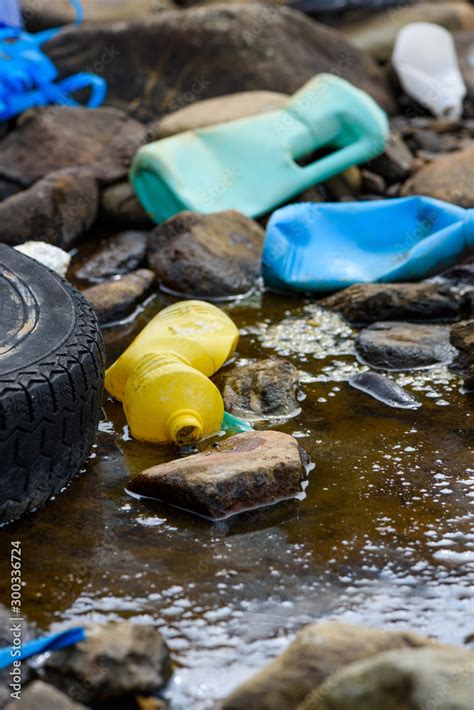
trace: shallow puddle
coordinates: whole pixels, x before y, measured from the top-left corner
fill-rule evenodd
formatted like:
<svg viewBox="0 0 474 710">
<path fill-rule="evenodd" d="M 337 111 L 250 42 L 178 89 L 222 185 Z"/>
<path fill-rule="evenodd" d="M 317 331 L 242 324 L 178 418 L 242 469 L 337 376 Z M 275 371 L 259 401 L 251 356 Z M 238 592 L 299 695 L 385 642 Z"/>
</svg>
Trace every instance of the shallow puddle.
<svg viewBox="0 0 474 710">
<path fill-rule="evenodd" d="M 419 410 L 393 409 L 348 386 L 347 379 L 365 368 L 354 359 L 350 327 L 307 301 L 258 295 L 225 308 L 241 329 L 239 363 L 278 354 L 292 361 L 302 372 L 301 412 L 289 420 L 271 422 L 271 426 L 296 435 L 314 463 L 304 501 L 289 501 L 264 510 L 250 512 L 214 525 L 164 505 L 134 500 L 123 491 L 130 476 L 149 465 L 173 458 L 173 450 L 131 441 L 120 405 L 107 400 L 97 444 L 85 472 L 58 498 L 36 514 L 0 531 L 0 543 L 6 552 L 12 539 L 23 541 L 23 612 L 44 628 L 92 618 L 98 621 L 122 618 L 156 622 L 168 640 L 178 666 L 166 694 L 173 710 L 205 710 L 283 649 L 301 624 L 328 617 L 363 624 L 410 628 L 459 645 L 474 637 L 474 552 L 474 459 L 472 455 L 474 398 L 460 393 L 461 382 L 444 368 L 397 374 L 395 379 L 424 404 Z M 104 331 L 111 360 L 167 300 L 157 297 L 133 323 Z M 2 599 L 8 599 L 9 557 L 5 552 L 1 559 Z"/>
</svg>

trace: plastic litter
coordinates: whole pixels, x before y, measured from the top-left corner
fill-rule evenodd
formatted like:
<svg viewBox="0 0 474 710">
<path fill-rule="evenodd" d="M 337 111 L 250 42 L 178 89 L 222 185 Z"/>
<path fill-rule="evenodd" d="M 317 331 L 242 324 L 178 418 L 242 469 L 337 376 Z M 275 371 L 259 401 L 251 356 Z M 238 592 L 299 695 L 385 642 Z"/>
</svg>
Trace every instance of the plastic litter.
<svg viewBox="0 0 474 710">
<path fill-rule="evenodd" d="M 474 251 L 474 211 L 428 197 L 414 196 L 396 199 L 340 203 L 304 203 L 289 205 L 275 212 L 268 223 L 262 258 L 262 273 L 266 285 L 277 290 L 304 292 L 325 292 L 338 290 L 355 283 L 414 281 L 431 276 L 459 262 L 465 255 Z"/>
<path fill-rule="evenodd" d="M 225 432 L 235 434 L 253 430 L 253 427 L 246 421 L 233 415 L 225 411 L 222 423 L 222 427 Z"/>
<path fill-rule="evenodd" d="M 91 90 L 86 106 L 92 109 L 100 106 L 106 95 L 106 83 L 102 78 L 90 73 L 79 73 L 57 82 L 58 72 L 53 63 L 39 48 L 59 32 L 60 28 L 46 30 L 35 35 L 25 32 L 16 24 L 2 28 L 0 23 L 0 120 L 6 120 L 19 114 L 31 107 L 52 104 L 75 106 L 82 105 L 71 96 L 77 92 L 86 89 Z M 76 22 L 82 21 L 82 9 L 79 0 L 72 0 L 71 4 L 76 8 Z"/>
<path fill-rule="evenodd" d="M 74 627 L 61 632 L 27 642 L 23 643 L 19 646 L 11 645 L 0 649 L 0 669 L 5 669 L 14 663 L 14 661 L 22 661 L 39 654 L 61 649 L 78 643 L 86 638 L 85 628 L 81 627 Z"/>
<path fill-rule="evenodd" d="M 375 399 L 393 408 L 416 409 L 422 406 L 421 402 L 395 382 L 389 378 L 378 373 L 370 372 L 364 372 L 356 375 L 349 380 L 349 384 L 353 387 L 369 395 Z"/>
<path fill-rule="evenodd" d="M 34 259 L 40 263 L 64 277 L 66 274 L 72 257 L 66 252 L 60 248 L 48 243 L 40 241 L 29 241 L 15 247 L 16 250 Z"/>
<path fill-rule="evenodd" d="M 419 22 L 407 25 L 398 33 L 392 57 L 392 62 L 402 86 L 406 93 L 428 109 L 437 117 L 445 117 L 457 120 L 461 117 L 463 110 L 463 100 L 467 91 L 459 66 L 457 54 L 453 38 L 449 31 L 436 24 Z"/>
<path fill-rule="evenodd" d="M 20 8 L 18 0 L 2 0 L 0 4 L 0 27 L 22 27 L 22 22 Z"/>
<path fill-rule="evenodd" d="M 185 209 L 206 213 L 235 209 L 251 217 L 262 215 L 315 183 L 321 182 L 355 164 L 366 161 L 382 152 L 388 135 L 387 116 L 372 98 L 346 81 L 330 74 L 320 74 L 303 86 L 281 109 L 183 133 L 148 144 L 138 149 L 131 171 L 131 180 L 138 197 L 152 220 L 158 223 Z M 307 158 L 317 150 L 331 148 L 334 152 L 304 165 L 298 164 L 297 160 Z"/>
<path fill-rule="evenodd" d="M 218 370 L 235 350 L 239 335 L 237 327 L 225 313 L 211 304 L 199 301 L 182 301 L 166 308 L 156 315 L 114 364 L 106 372 L 105 386 L 109 393 L 122 402 L 132 436 L 138 439 L 160 443 L 172 442 L 180 446 L 189 445 L 197 440 L 220 430 L 224 417 L 224 405 L 218 389 L 208 378 Z"/>
</svg>

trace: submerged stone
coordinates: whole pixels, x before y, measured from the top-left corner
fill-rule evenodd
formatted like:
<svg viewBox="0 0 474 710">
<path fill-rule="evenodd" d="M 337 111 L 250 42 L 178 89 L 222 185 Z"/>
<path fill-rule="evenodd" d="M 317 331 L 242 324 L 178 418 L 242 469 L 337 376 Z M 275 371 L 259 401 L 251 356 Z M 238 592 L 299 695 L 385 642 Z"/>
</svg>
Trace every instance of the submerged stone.
<svg viewBox="0 0 474 710">
<path fill-rule="evenodd" d="M 234 436 L 216 445 L 214 449 L 159 465 L 146 470 L 134 478 L 128 486 L 129 492 L 158 500 L 214 520 L 222 519 L 243 511 L 273 504 L 285 499 L 294 497 L 301 493 L 301 486 L 305 469 L 300 448 L 296 440 L 290 435 L 275 431 L 253 431 Z"/>
<path fill-rule="evenodd" d="M 349 384 L 353 387 L 394 408 L 416 409 L 422 406 L 420 402 L 412 395 L 395 382 L 387 377 L 378 373 L 368 372 L 364 372 L 356 375 L 349 380 Z"/>
<path fill-rule="evenodd" d="M 355 284 L 327 298 L 320 302 L 324 307 L 338 311 L 352 324 L 369 324 L 378 321 L 404 320 L 417 321 L 452 320 L 459 316 L 460 308 L 460 296 L 456 290 L 445 284 L 423 282 L 421 283 L 375 284 Z"/>
<path fill-rule="evenodd" d="M 22 710 L 87 710 L 86 706 L 80 703 L 77 703 L 67 695 L 48 683 L 39 680 L 35 680 L 22 689 L 20 703 L 16 700 L 12 700 L 5 706 L 5 710 L 15 710 L 20 706 Z"/>
<path fill-rule="evenodd" d="M 290 416 L 294 415 L 300 411 L 297 399 L 297 392 L 299 377 L 298 371 L 289 361 L 270 358 L 240 367 L 234 367 L 219 374 L 215 379 L 216 384 L 221 390 L 224 400 L 226 410 L 235 416 L 254 419 L 259 418 Z"/>
<path fill-rule="evenodd" d="M 125 317 L 142 301 L 152 285 L 155 278 L 153 272 L 147 269 L 140 269 L 117 279 L 110 280 L 96 285 L 84 290 L 83 294 L 93 307 L 101 324 L 117 321 Z"/>
<path fill-rule="evenodd" d="M 98 282 L 114 276 L 130 273 L 142 265 L 145 259 L 147 243 L 147 233 L 138 231 L 126 231 L 118 234 L 106 240 L 86 261 L 75 273 L 78 278 L 94 282 Z"/>
<path fill-rule="evenodd" d="M 428 367 L 436 364 L 449 363 L 456 352 L 449 341 L 449 326 L 402 323 L 378 322 L 362 330 L 355 342 L 356 350 L 361 359 L 373 367 L 380 369 L 399 370 Z"/>
<path fill-rule="evenodd" d="M 452 344 L 458 352 L 452 364 L 452 369 L 461 373 L 464 378 L 465 387 L 469 390 L 474 390 L 474 318 L 454 325 L 451 330 L 450 340 Z"/>
</svg>

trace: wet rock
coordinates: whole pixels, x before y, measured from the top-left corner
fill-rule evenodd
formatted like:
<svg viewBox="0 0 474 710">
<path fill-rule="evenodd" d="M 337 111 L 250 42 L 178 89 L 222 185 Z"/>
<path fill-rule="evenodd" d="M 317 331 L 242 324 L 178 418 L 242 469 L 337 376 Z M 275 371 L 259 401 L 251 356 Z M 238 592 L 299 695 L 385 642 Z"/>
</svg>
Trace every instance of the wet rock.
<svg viewBox="0 0 474 710">
<path fill-rule="evenodd" d="M 388 184 L 395 183 L 406 178 L 410 173 L 412 169 L 414 157 L 410 150 L 401 137 L 396 133 L 392 131 L 383 153 L 369 162 L 368 166 L 372 172 L 383 177 Z"/>
<path fill-rule="evenodd" d="M 163 11 L 175 8 L 175 4 L 170 0 L 113 0 L 113 2 L 104 2 L 104 0 L 80 0 L 84 10 L 84 18 L 87 23 L 96 22 L 100 23 L 129 21 L 143 19 L 144 16 L 150 16 Z M 69 0 L 49 0 L 43 3 L 36 0 L 22 0 L 22 13 L 27 29 L 35 32 L 47 28 L 65 25 L 73 22 L 75 18 L 75 12 Z"/>
<path fill-rule="evenodd" d="M 305 625 L 285 652 L 270 663 L 255 676 L 234 691 L 222 704 L 222 710 L 294 710 L 313 690 L 317 688 L 330 676 L 349 664 L 392 649 L 417 648 L 432 645 L 429 640 L 415 634 L 404 632 L 367 629 L 338 622 Z"/>
<path fill-rule="evenodd" d="M 461 288 L 474 286 L 474 260 L 469 260 L 454 267 L 440 274 L 439 278 L 449 282 Z"/>
<path fill-rule="evenodd" d="M 140 269 L 117 279 L 104 282 L 83 290 L 83 294 L 92 305 L 97 315 L 99 323 L 103 324 L 119 320 L 128 315 L 137 305 L 141 303 L 149 290 L 155 279 L 154 273 L 147 269 Z"/>
<path fill-rule="evenodd" d="M 472 166 L 474 158 L 474 146 L 463 150 L 454 152 L 441 157 L 417 171 L 404 185 L 402 189 L 402 195 L 420 194 L 454 203 L 467 208 L 474 206 L 474 182 L 472 178 Z"/>
<path fill-rule="evenodd" d="M 253 431 L 234 436 L 216 445 L 215 449 L 155 466 L 143 472 L 134 478 L 128 487 L 131 492 L 159 500 L 196 513 L 210 519 L 222 519 L 243 511 L 273 504 L 284 499 L 294 497 L 300 492 L 304 469 L 300 448 L 296 440 L 285 433 L 274 431 Z"/>
<path fill-rule="evenodd" d="M 13 700 L 6 705 L 5 710 L 15 710 L 19 707 L 23 710 L 86 710 L 86 706 L 76 702 L 53 686 L 42 681 L 37 680 L 27 685 L 22 691 L 20 702 Z"/>
<path fill-rule="evenodd" d="M 106 240 L 98 250 L 91 256 L 85 262 L 75 273 L 79 279 L 96 282 L 119 275 L 123 275 L 132 272 L 142 265 L 145 259 L 147 246 L 147 233 L 139 231 L 126 231 L 118 234 Z"/>
<path fill-rule="evenodd" d="M 28 241 L 14 248 L 64 277 L 66 274 L 71 260 L 71 256 L 63 250 L 50 244 L 38 241 Z"/>
<path fill-rule="evenodd" d="M 94 706 L 104 703 L 112 703 L 131 695 L 153 693 L 163 686 L 171 674 L 169 651 L 159 631 L 151 625 L 122 622 L 116 623 L 111 622 L 101 625 L 86 625 L 86 639 L 71 647 L 55 652 L 49 656 L 42 667 L 41 674 L 46 681 L 54 685 L 78 702 Z"/>
<path fill-rule="evenodd" d="M 268 359 L 240 367 L 234 367 L 223 372 L 214 379 L 222 393 L 226 410 L 235 416 L 246 419 L 285 416 L 290 416 L 300 411 L 297 399 L 297 393 L 299 377 L 298 370 L 288 361 L 281 359 Z"/>
<path fill-rule="evenodd" d="M 362 331 L 355 341 L 356 351 L 363 361 L 376 368 L 398 370 L 428 367 L 435 364 L 451 362 L 455 352 L 449 341 L 449 327 L 437 325 L 428 325 L 404 323 L 377 322 Z"/>
<path fill-rule="evenodd" d="M 369 19 L 358 22 L 350 22 L 344 30 L 345 35 L 358 47 L 371 53 L 376 59 L 385 61 L 390 59 L 397 34 L 402 27 L 413 22 L 431 22 L 441 25 L 451 31 L 464 29 L 474 31 L 474 11 L 468 2 L 457 1 L 455 2 L 419 2 L 411 5 L 406 2 L 389 9 L 383 13 L 374 13 Z"/>
<path fill-rule="evenodd" d="M 101 213 L 106 221 L 119 223 L 122 227 L 125 226 L 138 229 L 143 228 L 149 228 L 153 224 L 139 201 L 129 181 L 128 180 L 106 187 L 103 191 L 101 197 Z"/>
<path fill-rule="evenodd" d="M 460 297 L 458 292 L 453 288 L 445 284 L 423 282 L 421 283 L 376 284 L 355 284 L 319 302 L 324 307 L 341 313 L 352 324 L 369 324 L 378 321 L 399 320 L 422 321 L 449 320 L 456 319 L 460 312 Z"/>
<path fill-rule="evenodd" d="M 83 170 L 70 168 L 54 172 L 39 180 L 33 186 L 10 197 L 0 203 L 1 241 L 11 245 L 17 245 L 29 241 L 39 240 L 67 249 L 92 226 L 97 214 L 98 204 L 98 190 L 96 180 Z"/>
<path fill-rule="evenodd" d="M 53 171 L 69 167 L 83 166 L 90 174 L 104 182 L 110 182 L 125 177 L 136 150 L 146 141 L 146 128 L 121 111 L 111 108 L 89 109 L 81 107 L 51 106 L 29 110 L 21 117 L 15 130 L 9 133 L 0 143 L 0 177 L 15 181 L 26 187 Z"/>
<path fill-rule="evenodd" d="M 288 99 L 288 95 L 276 92 L 264 91 L 248 91 L 197 101 L 173 112 L 150 126 L 149 132 L 156 140 L 182 132 L 242 118 L 281 108 Z"/>
<path fill-rule="evenodd" d="M 425 710 L 431 708 L 458 710 L 471 710 L 474 687 L 474 652 L 456 648 L 425 648 L 427 649 L 389 651 L 372 658 L 349 665 L 343 669 L 335 676 L 330 678 L 304 702 L 299 706 L 298 710 L 359 710 L 363 708 L 379 708 L 385 710 Z"/>
<path fill-rule="evenodd" d="M 420 402 L 412 395 L 395 382 L 387 377 L 378 373 L 370 372 L 364 372 L 356 375 L 348 381 L 351 386 L 371 396 L 375 399 L 391 407 L 409 409 L 416 409 L 422 406 Z"/>
<path fill-rule="evenodd" d="M 219 298 L 245 294 L 254 287 L 260 273 L 260 261 L 264 235 L 262 228 L 254 221 L 234 210 L 204 215 L 189 211 L 181 212 L 155 228 L 149 237 L 148 256 L 149 267 L 153 269 L 163 286 L 176 293 L 203 298 Z"/>
<path fill-rule="evenodd" d="M 452 328 L 450 339 L 452 344 L 458 352 L 452 364 L 452 369 L 463 374 L 466 389 L 470 390 L 474 390 L 474 319 L 455 324 Z"/>
<path fill-rule="evenodd" d="M 140 22 L 73 28 L 63 32 L 46 45 L 46 50 L 65 76 L 88 67 L 105 78 L 108 86 L 107 102 L 147 122 L 202 99 L 253 90 L 273 91 L 292 94 L 317 73 L 328 72 L 339 75 L 367 91 L 387 110 L 393 111 L 395 106 L 387 80 L 372 58 L 346 41 L 342 34 L 324 26 L 291 9 L 257 3 L 222 3 L 169 12 Z M 184 73 L 182 67 L 190 67 Z"/>
</svg>

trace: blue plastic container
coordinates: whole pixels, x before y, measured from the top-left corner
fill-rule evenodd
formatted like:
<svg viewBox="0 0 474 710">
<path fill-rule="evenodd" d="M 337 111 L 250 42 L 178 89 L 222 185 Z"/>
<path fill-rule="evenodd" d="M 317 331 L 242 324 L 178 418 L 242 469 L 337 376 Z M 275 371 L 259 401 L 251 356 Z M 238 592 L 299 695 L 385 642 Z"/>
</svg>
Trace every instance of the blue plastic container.
<svg viewBox="0 0 474 710">
<path fill-rule="evenodd" d="M 262 258 L 262 272 L 266 285 L 276 290 L 306 292 L 326 292 L 341 289 L 355 283 L 416 281 L 433 275 L 455 264 L 467 254 L 474 251 L 474 210 L 466 209 L 428 197 L 416 196 L 403 198 L 349 203 L 300 203 L 287 206 L 276 211 L 268 223 Z"/>
</svg>

